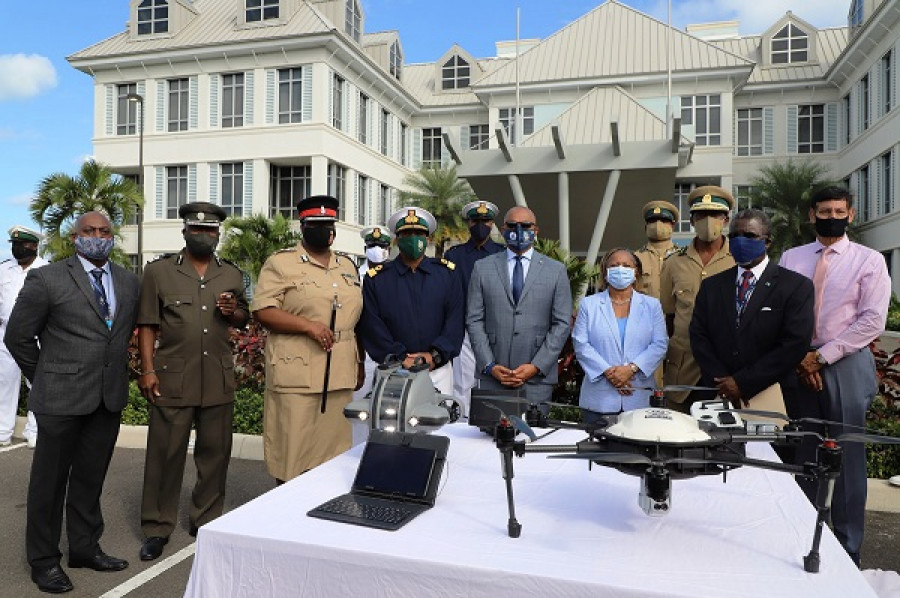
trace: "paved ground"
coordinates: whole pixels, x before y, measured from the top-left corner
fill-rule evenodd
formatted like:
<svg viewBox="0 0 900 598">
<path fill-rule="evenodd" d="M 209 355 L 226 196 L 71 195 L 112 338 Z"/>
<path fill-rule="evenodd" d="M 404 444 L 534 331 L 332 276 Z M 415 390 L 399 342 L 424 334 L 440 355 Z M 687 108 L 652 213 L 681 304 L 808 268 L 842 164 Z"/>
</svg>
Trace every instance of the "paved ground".
<svg viewBox="0 0 900 598">
<path fill-rule="evenodd" d="M 190 572 L 194 541 L 187 533 L 188 524 L 186 515 L 182 515 L 180 524 L 160 560 L 150 564 L 139 561 L 138 552 L 142 539 L 139 523 L 139 509 L 144 453 L 140 448 L 126 448 L 142 445 L 141 431 L 127 430 L 120 435 L 120 445 L 114 455 L 104 492 L 103 505 L 107 526 L 101 545 L 107 553 L 130 560 L 131 566 L 123 572 L 103 574 L 84 570 L 67 570 L 75 586 L 73 597 L 91 597 L 167 598 L 182 596 Z M 0 596 L 22 598 L 43 596 L 31 582 L 24 552 L 25 499 L 32 452 L 19 443 L 11 448 L 0 449 L 0 539 Z M 867 515 L 867 533 L 862 555 L 864 569 L 900 570 L 900 490 L 879 481 L 873 481 L 869 505 L 871 509 Z M 231 510 L 271 489 L 273 482 L 258 459 L 260 452 L 258 438 L 238 438 L 235 443 L 238 456 L 250 457 L 233 459 L 229 474 L 226 509 Z M 189 465 L 186 472 L 182 497 L 182 512 L 186 507 L 194 478 L 193 466 Z"/>
</svg>

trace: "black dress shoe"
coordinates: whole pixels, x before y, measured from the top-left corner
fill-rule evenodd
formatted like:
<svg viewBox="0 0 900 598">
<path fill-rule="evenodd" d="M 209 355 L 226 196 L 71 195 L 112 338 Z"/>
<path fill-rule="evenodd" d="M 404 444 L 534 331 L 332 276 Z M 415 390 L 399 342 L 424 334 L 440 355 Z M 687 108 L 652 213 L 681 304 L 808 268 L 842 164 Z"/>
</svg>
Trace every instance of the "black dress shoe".
<svg viewBox="0 0 900 598">
<path fill-rule="evenodd" d="M 31 578 L 33 582 L 35 582 L 39 590 L 43 592 L 56 594 L 68 592 L 73 589 L 73 585 L 70 579 L 63 569 L 58 565 L 43 568 L 37 567 L 32 567 Z"/>
<path fill-rule="evenodd" d="M 98 549 L 97 553 L 93 557 L 83 558 L 70 555 L 68 563 L 69 567 L 74 568 L 88 568 L 93 570 L 102 572 L 111 571 L 121 571 L 128 567 L 128 563 L 126 560 L 113 557 L 106 554 L 101 550 Z"/>
<path fill-rule="evenodd" d="M 157 559 L 163 553 L 163 548 L 168 542 L 168 537 L 149 537 L 144 542 L 140 551 L 140 559 L 143 561 L 149 561 Z"/>
</svg>

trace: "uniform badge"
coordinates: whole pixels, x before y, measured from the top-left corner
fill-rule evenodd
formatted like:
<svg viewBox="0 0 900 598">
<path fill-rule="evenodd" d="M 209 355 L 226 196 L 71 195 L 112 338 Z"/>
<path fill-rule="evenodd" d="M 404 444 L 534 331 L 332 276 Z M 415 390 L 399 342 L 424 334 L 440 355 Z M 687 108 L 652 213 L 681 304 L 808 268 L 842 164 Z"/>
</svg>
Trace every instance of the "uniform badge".
<svg viewBox="0 0 900 598">
<path fill-rule="evenodd" d="M 203 212 L 198 212 L 196 215 L 196 219 L 201 222 L 205 220 L 205 213 Z"/>
<path fill-rule="evenodd" d="M 483 215 L 488 213 L 488 210 L 485 202 L 481 202 L 477 209 L 476 210 L 477 213 Z"/>
<path fill-rule="evenodd" d="M 655 214 L 659 214 L 661 213 L 661 209 L 660 207 L 656 207 L 653 209 L 653 213 Z"/>
<path fill-rule="evenodd" d="M 455 263 L 448 260 L 442 257 L 441 262 L 441 263 L 446 266 L 450 271 L 455 270 L 456 265 L 455 264 Z"/>
<path fill-rule="evenodd" d="M 712 203 L 712 198 L 711 194 L 706 194 L 702 197 L 701 202 L 704 203 Z"/>
<path fill-rule="evenodd" d="M 405 223 L 410 224 L 419 224 L 419 219 L 414 209 L 408 210 L 408 214 L 404 220 Z"/>
<path fill-rule="evenodd" d="M 371 236 L 375 239 L 379 239 L 381 236 L 380 228 L 376 227 L 373 231 Z"/>
</svg>

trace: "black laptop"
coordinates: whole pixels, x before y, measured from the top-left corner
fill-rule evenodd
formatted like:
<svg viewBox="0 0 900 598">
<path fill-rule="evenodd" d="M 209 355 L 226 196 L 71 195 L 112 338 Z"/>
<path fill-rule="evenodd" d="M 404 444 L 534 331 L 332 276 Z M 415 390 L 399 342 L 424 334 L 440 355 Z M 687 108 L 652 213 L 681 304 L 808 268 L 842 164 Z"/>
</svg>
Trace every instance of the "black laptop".
<svg viewBox="0 0 900 598">
<path fill-rule="evenodd" d="M 442 436 L 372 430 L 360 461 L 350 493 L 335 498 L 309 511 L 308 516 L 392 531 L 398 529 L 418 515 L 434 505 L 442 472 L 449 447 L 449 438 Z"/>
</svg>

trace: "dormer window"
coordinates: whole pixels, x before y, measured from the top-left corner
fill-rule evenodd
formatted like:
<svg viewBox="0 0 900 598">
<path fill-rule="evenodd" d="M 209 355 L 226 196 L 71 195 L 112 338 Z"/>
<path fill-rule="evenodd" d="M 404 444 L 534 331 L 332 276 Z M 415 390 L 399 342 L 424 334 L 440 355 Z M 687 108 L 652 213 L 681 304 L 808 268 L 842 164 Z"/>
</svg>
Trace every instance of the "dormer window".
<svg viewBox="0 0 900 598">
<path fill-rule="evenodd" d="M 446 90 L 468 88 L 470 83 L 470 68 L 469 63 L 459 56 L 455 55 L 442 65 L 442 89 Z"/>
<path fill-rule="evenodd" d="M 808 61 L 809 38 L 807 34 L 792 23 L 788 23 L 777 33 L 772 37 L 771 44 L 771 64 L 784 64 L 803 63 Z"/>
<path fill-rule="evenodd" d="M 861 26 L 863 24 L 864 16 L 864 0 L 853 0 L 848 14 L 848 24 L 851 29 Z"/>
<path fill-rule="evenodd" d="M 399 43 L 396 41 L 390 46 L 389 65 L 390 74 L 400 81 L 401 76 L 402 59 L 403 59 Z"/>
<path fill-rule="evenodd" d="M 362 30 L 362 12 L 358 0 L 347 0 L 346 4 L 345 19 L 345 32 L 358 42 L 360 42 Z"/>
<path fill-rule="evenodd" d="M 272 19 L 278 19 L 280 15 L 279 6 L 281 0 L 246 0 L 246 22 L 249 23 Z"/>
<path fill-rule="evenodd" d="M 168 32 L 169 28 L 169 12 L 167 0 L 144 0 L 138 5 L 137 14 L 137 29 L 138 35 L 146 35 L 164 33 Z"/>
</svg>

